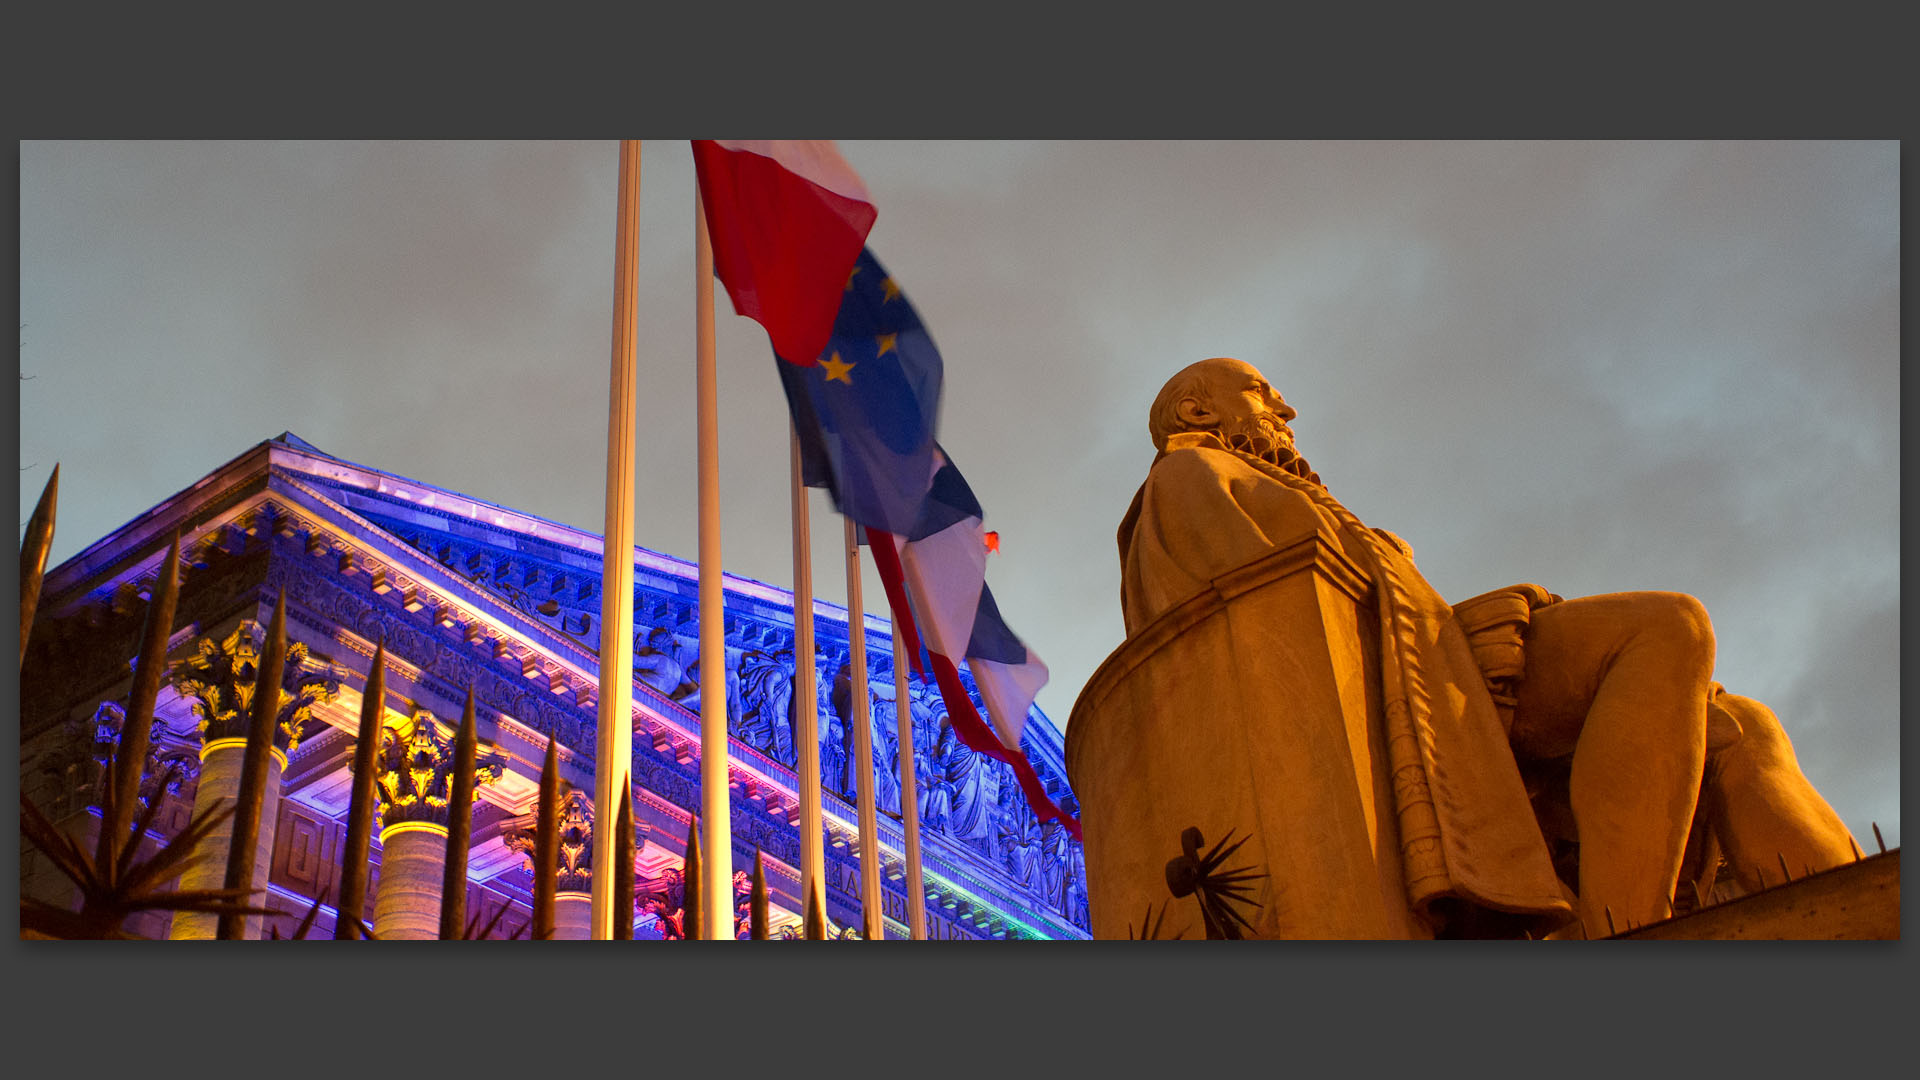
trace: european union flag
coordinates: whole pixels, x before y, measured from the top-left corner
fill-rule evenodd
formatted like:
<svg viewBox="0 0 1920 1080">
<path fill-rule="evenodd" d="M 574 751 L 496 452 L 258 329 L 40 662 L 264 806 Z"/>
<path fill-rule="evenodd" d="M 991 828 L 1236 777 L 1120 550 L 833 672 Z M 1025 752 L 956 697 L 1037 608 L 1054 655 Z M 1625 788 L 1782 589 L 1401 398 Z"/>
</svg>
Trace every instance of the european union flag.
<svg viewBox="0 0 1920 1080">
<path fill-rule="evenodd" d="M 813 365 L 777 362 L 801 447 L 803 484 L 828 488 L 838 510 L 860 526 L 906 536 L 918 521 L 935 473 L 934 443 L 943 373 L 942 359 L 912 306 L 869 249 L 863 249 L 848 280 L 829 344 Z"/>
</svg>

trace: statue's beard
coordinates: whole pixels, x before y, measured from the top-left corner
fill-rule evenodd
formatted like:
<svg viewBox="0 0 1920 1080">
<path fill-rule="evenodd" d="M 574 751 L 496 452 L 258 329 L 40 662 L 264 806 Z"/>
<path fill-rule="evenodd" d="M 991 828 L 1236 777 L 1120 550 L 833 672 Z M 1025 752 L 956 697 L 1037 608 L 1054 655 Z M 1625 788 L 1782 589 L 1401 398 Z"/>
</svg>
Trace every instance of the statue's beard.
<svg viewBox="0 0 1920 1080">
<path fill-rule="evenodd" d="M 1223 421 L 1219 429 L 1220 436 L 1231 449 L 1258 459 L 1299 477 L 1319 484 L 1319 479 L 1307 461 L 1294 448 L 1290 434 L 1270 415 L 1259 415 L 1243 419 Z"/>
</svg>

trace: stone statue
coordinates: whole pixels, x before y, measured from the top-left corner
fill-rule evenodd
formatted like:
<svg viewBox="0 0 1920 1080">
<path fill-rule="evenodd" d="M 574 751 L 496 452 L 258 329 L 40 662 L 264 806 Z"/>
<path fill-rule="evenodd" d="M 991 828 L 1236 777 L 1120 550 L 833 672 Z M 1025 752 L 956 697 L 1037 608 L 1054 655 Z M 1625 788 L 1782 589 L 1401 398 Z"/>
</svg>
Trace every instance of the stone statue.
<svg viewBox="0 0 1920 1080">
<path fill-rule="evenodd" d="M 897 704 L 893 699 L 875 694 L 872 707 L 874 768 L 875 772 L 875 805 L 881 811 L 897 817 L 902 813 L 900 798 Z"/>
<path fill-rule="evenodd" d="M 1782 856 L 1796 875 L 1851 860 L 1853 838 L 1805 778 L 1774 713 L 1711 682 L 1715 639 L 1699 601 L 1678 593 L 1638 592 L 1563 600 L 1536 586 L 1516 586 L 1452 607 L 1424 580 L 1400 538 L 1365 525 L 1330 495 L 1293 443 L 1293 410 L 1256 369 L 1235 359 L 1214 358 L 1191 365 L 1170 379 L 1150 408 L 1149 430 L 1159 454 L 1119 528 L 1123 614 L 1130 643 L 1159 619 L 1209 591 L 1230 598 L 1236 571 L 1317 536 L 1323 561 L 1355 567 L 1377 613 L 1344 633 L 1365 640 L 1316 642 L 1338 667 L 1373 670 L 1393 819 L 1398 827 L 1406 902 L 1433 932 L 1454 936 L 1496 936 L 1571 927 L 1575 910 L 1591 936 L 1667 917 L 1686 861 L 1718 844 L 1744 887 L 1757 890 Z M 1287 650 L 1232 656 L 1230 666 L 1248 694 L 1300 661 Z M 1289 722 L 1287 703 L 1274 700 L 1263 723 L 1276 733 Z M 1556 870 L 1550 840 L 1577 843 L 1577 857 Z M 1278 822 L 1204 822 L 1207 832 L 1279 826 Z M 1311 868 L 1272 866 L 1282 882 Z M 1250 648 L 1246 631 L 1226 648 Z M 1714 861 L 1687 869 L 1711 875 Z M 1088 816 L 1089 841 L 1102 826 Z"/>
<path fill-rule="evenodd" d="M 792 708 L 795 668 L 792 652 L 784 651 L 771 654 L 757 650 L 747 650 L 742 656 L 738 667 L 743 705 L 742 735 L 749 743 L 769 752 L 778 760 L 790 764 L 795 763 Z"/>
<path fill-rule="evenodd" d="M 663 694 L 672 696 L 687 677 L 688 663 L 676 638 L 667 628 L 654 628 L 648 635 L 645 648 L 636 651 L 632 661 L 635 677 Z"/>
<path fill-rule="evenodd" d="M 723 647 L 722 658 L 723 692 L 722 709 L 729 733 L 739 734 L 742 729 L 742 697 L 739 670 L 738 650 Z M 700 685 L 701 671 L 700 655 L 697 645 L 690 647 L 680 654 L 683 667 L 683 679 L 678 688 L 670 694 L 671 698 L 696 714 L 701 711 L 703 693 Z"/>
<path fill-rule="evenodd" d="M 936 752 L 917 753 L 914 760 L 918 790 L 918 815 L 921 829 L 947 831 L 953 802 L 953 790 Z M 946 732 L 948 728 L 943 718 L 941 731 Z"/>
<path fill-rule="evenodd" d="M 851 710 L 850 667 L 843 665 L 832 679 L 823 679 L 823 699 L 819 716 L 820 762 L 822 785 L 849 798 L 854 791 L 850 769 L 852 758 L 852 729 L 847 718 Z"/>
<path fill-rule="evenodd" d="M 1039 880 L 1043 855 L 1042 833 L 1032 813 L 1022 801 L 1016 800 L 1011 805 L 1005 806 L 998 816 L 998 833 L 1002 861 L 1014 881 L 1031 891 L 1044 892 Z"/>
<path fill-rule="evenodd" d="M 963 840 L 975 840 L 989 837 L 994 826 L 993 810 L 998 801 L 999 777 L 992 761 L 965 744 L 950 723 L 943 723 L 933 756 L 944 782 L 944 830 L 950 835 Z"/>
<path fill-rule="evenodd" d="M 1070 901 L 1067 884 L 1070 838 L 1064 826 L 1056 819 L 1051 819 L 1041 826 L 1039 846 L 1039 866 L 1041 877 L 1041 893 L 1050 904 L 1070 913 Z"/>
</svg>

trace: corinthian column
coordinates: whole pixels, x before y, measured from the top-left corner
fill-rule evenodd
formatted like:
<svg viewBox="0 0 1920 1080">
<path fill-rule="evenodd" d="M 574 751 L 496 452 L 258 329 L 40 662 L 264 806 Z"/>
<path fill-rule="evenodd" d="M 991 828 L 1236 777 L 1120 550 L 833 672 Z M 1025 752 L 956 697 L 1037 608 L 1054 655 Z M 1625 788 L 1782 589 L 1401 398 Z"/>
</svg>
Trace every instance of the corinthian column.
<svg viewBox="0 0 1920 1080">
<path fill-rule="evenodd" d="M 591 908 L 594 849 L 593 845 L 595 813 L 593 803 L 583 791 L 568 792 L 561 800 L 559 809 L 557 867 L 553 940 L 591 940 Z M 531 862 L 535 857 L 535 822 L 529 817 L 507 835 L 506 842 L 511 849 L 523 853 Z M 630 923 L 633 917 L 630 909 L 623 915 Z"/>
<path fill-rule="evenodd" d="M 264 631 L 254 620 L 245 620 L 225 639 L 200 638 L 197 655 L 175 665 L 170 675 L 180 695 L 189 699 L 200 722 L 200 778 L 194 799 L 194 815 L 234 804 L 239 792 L 251 701 Z M 305 644 L 293 643 L 288 647 L 281 705 L 275 724 L 256 844 L 251 887 L 260 890 L 249 902 L 264 904 L 284 769 L 316 702 L 333 700 L 339 685 L 309 660 Z M 198 849 L 204 856 L 180 875 L 178 888 L 183 892 L 224 887 L 227 856 L 233 836 L 231 815 L 203 839 Z M 173 939 L 214 939 L 218 929 L 217 915 L 181 911 L 174 916 L 169 935 Z M 243 937 L 259 938 L 263 918 L 250 915 L 244 924 Z"/>
<path fill-rule="evenodd" d="M 442 889 L 446 865 L 449 809 L 455 763 L 452 741 L 440 733 L 434 715 L 423 710 L 414 714 L 411 731 L 405 734 L 393 728 L 383 729 L 377 761 L 376 792 L 379 800 L 381 856 L 373 922 L 374 933 L 381 939 L 439 939 Z M 478 764 L 476 782 L 497 780 L 502 770 L 497 759 Z"/>
</svg>

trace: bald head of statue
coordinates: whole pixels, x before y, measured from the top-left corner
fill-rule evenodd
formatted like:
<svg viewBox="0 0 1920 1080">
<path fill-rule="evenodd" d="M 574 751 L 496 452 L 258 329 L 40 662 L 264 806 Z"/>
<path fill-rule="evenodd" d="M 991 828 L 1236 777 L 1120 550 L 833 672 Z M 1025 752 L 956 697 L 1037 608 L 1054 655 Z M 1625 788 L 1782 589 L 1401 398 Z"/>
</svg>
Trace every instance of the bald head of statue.
<svg viewBox="0 0 1920 1080">
<path fill-rule="evenodd" d="M 1150 408 L 1148 429 L 1157 450 L 1166 451 L 1171 436 L 1187 432 L 1213 433 L 1227 447 L 1304 476 L 1310 473 L 1297 451 L 1289 422 L 1298 414 L 1255 367 L 1234 358 L 1217 357 L 1198 361 L 1177 372 L 1163 387 Z"/>
</svg>

